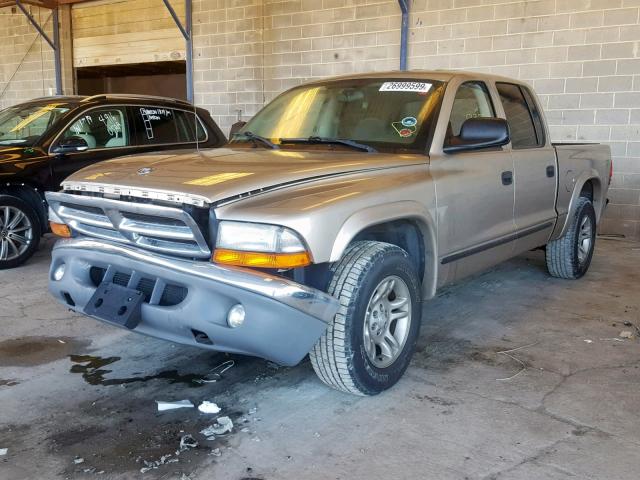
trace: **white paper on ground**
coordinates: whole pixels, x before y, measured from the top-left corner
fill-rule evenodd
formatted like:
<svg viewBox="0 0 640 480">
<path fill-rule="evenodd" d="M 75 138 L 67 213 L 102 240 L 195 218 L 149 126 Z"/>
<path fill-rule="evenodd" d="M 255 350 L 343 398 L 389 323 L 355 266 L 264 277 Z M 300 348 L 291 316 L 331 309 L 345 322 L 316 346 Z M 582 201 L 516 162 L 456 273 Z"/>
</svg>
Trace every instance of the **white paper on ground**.
<svg viewBox="0 0 640 480">
<path fill-rule="evenodd" d="M 5 456 L 8 452 L 8 448 L 0 448 L 0 456 Z"/>
<path fill-rule="evenodd" d="M 211 402 L 207 401 L 203 401 L 198 407 L 198 410 L 203 413 L 212 414 L 216 414 L 220 412 L 221 410 L 216 403 Z"/>
<path fill-rule="evenodd" d="M 184 400 L 175 402 L 156 401 L 158 407 L 158 411 L 164 411 L 183 408 L 194 408 L 194 404 L 188 400 Z"/>
</svg>

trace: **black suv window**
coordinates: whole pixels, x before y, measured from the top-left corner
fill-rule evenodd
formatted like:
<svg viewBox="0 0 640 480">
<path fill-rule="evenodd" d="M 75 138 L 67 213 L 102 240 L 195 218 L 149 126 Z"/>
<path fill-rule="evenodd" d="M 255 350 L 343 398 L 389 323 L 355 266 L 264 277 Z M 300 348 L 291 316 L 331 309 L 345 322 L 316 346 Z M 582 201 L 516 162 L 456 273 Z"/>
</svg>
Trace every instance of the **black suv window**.
<svg viewBox="0 0 640 480">
<path fill-rule="evenodd" d="M 175 110 L 174 113 L 177 124 L 178 134 L 180 142 L 188 143 L 192 143 L 196 141 L 196 136 L 195 132 L 197 129 L 197 139 L 200 143 L 206 141 L 207 135 L 200 121 L 194 113 L 179 110 Z"/>
<path fill-rule="evenodd" d="M 108 148 L 125 147 L 131 145 L 126 110 L 124 107 L 106 107 L 102 108 L 98 108 L 87 111 L 74 121 L 63 133 L 62 138 L 77 137 L 84 139 L 90 149 Z"/>
<path fill-rule="evenodd" d="M 542 130 L 542 122 L 539 113 L 536 108 L 534 116 L 520 86 L 514 84 L 504 83 L 496 83 L 509 125 L 513 149 L 534 148 L 544 145 L 544 140 Z M 537 128 L 534 122 L 535 117 L 540 124 Z"/>
<path fill-rule="evenodd" d="M 133 108 L 136 129 L 138 134 L 138 140 L 141 145 L 152 145 L 180 143 L 173 109 L 165 107 L 147 106 L 137 106 Z"/>
</svg>

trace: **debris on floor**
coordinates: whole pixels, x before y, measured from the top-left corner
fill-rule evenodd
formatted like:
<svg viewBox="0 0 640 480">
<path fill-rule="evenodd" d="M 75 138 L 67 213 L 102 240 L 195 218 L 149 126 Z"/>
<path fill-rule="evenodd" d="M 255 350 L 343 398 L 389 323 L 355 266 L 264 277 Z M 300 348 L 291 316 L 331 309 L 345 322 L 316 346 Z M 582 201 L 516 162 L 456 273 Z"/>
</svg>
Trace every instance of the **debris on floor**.
<svg viewBox="0 0 640 480">
<path fill-rule="evenodd" d="M 77 465 L 85 462 L 84 458 L 78 457 L 76 457 L 73 462 Z"/>
<path fill-rule="evenodd" d="M 8 452 L 8 448 L 0 448 L 0 456 L 4 456 L 7 455 Z"/>
<path fill-rule="evenodd" d="M 194 404 L 188 400 L 184 400 L 175 402 L 156 401 L 158 407 L 158 411 L 165 411 L 183 408 L 194 408 Z"/>
<path fill-rule="evenodd" d="M 201 379 L 195 380 L 194 379 L 194 383 L 204 384 L 209 383 L 214 383 L 222 379 L 222 374 L 231 368 L 235 366 L 235 360 L 228 360 L 214 367 L 210 373 Z"/>
<path fill-rule="evenodd" d="M 619 336 L 620 338 L 629 339 L 633 339 L 634 337 L 633 332 L 631 331 L 626 330 L 621 332 L 620 332 Z"/>
<path fill-rule="evenodd" d="M 233 429 L 233 421 L 228 417 L 224 416 L 220 417 L 216 420 L 216 424 L 210 426 L 202 430 L 200 433 L 206 437 L 208 441 L 214 440 L 216 435 L 223 435 L 226 433 L 230 433 Z"/>
<path fill-rule="evenodd" d="M 593 342 L 593 340 L 588 339 L 584 339 L 584 342 L 588 344 L 594 343 Z"/>
<path fill-rule="evenodd" d="M 196 441 L 192 435 L 188 434 L 183 436 L 182 435 L 180 442 L 179 452 L 183 452 L 191 448 L 195 448 L 198 446 L 198 442 Z"/>
<path fill-rule="evenodd" d="M 219 457 L 221 456 L 221 452 L 220 448 L 216 448 L 211 450 L 210 455 L 217 457 Z"/>
<path fill-rule="evenodd" d="M 198 410 L 203 413 L 210 414 L 216 414 L 220 412 L 221 410 L 219 406 L 215 403 L 207 401 L 203 401 L 198 407 Z"/>
<path fill-rule="evenodd" d="M 160 466 L 165 465 L 171 463 L 175 463 L 179 461 L 178 458 L 172 457 L 171 453 L 163 456 L 158 460 L 154 461 L 150 461 L 142 460 L 145 466 L 140 469 L 140 473 L 146 473 L 152 470 L 158 469 Z"/>
</svg>

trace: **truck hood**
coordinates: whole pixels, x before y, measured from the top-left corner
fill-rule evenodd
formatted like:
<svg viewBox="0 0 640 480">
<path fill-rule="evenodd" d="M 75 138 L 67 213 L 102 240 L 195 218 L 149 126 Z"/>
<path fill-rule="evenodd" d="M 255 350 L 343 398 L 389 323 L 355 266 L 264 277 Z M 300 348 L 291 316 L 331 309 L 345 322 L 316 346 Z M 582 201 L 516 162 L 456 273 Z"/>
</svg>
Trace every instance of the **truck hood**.
<svg viewBox="0 0 640 480">
<path fill-rule="evenodd" d="M 299 182 L 366 171 L 429 163 L 427 155 L 411 154 L 372 154 L 323 149 L 307 151 L 253 149 L 245 148 L 220 148 L 200 151 L 175 151 L 170 153 L 138 155 L 98 163 L 74 174 L 62 184 L 66 190 L 82 189 L 110 191 L 110 187 L 117 187 L 116 193 L 127 189 L 129 195 L 146 197 L 153 192 L 173 193 L 195 197 L 206 203 L 213 203 L 250 193 L 260 193 Z"/>
</svg>

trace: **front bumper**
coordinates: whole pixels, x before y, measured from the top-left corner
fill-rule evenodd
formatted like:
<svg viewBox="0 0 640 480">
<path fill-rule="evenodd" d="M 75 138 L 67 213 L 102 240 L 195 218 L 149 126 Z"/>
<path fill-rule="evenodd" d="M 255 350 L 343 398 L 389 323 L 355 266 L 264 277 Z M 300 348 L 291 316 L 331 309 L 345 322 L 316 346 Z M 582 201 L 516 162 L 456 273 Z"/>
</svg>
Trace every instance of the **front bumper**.
<svg viewBox="0 0 640 480">
<path fill-rule="evenodd" d="M 132 331 L 175 342 L 214 350 L 258 356 L 285 365 L 295 365 L 308 353 L 325 330 L 338 309 L 337 299 L 325 293 L 278 277 L 247 269 L 220 266 L 206 262 L 165 257 L 133 247 L 83 238 L 59 240 L 54 248 L 49 281 L 49 291 L 62 303 L 76 311 L 83 313 L 102 278 L 126 283 L 129 288 L 139 289 L 144 285 L 148 291 L 147 300 L 142 306 L 141 321 Z M 229 309 L 236 304 L 242 304 L 246 312 L 245 322 L 237 328 L 229 327 L 226 320 Z M 59 281 L 55 281 L 53 274 L 64 262 L 65 274 Z M 166 297 L 167 286 L 184 293 Z M 202 343 L 202 333 L 206 334 L 208 344 Z M 102 272 L 103 277 L 96 279 L 96 272 Z"/>
</svg>

